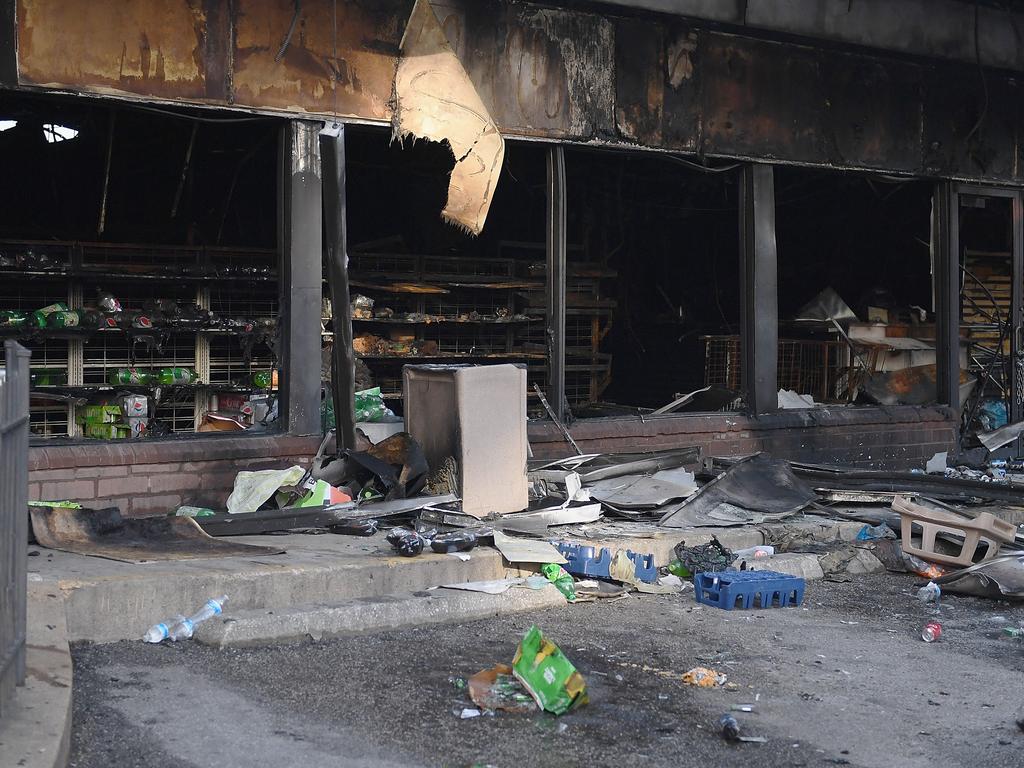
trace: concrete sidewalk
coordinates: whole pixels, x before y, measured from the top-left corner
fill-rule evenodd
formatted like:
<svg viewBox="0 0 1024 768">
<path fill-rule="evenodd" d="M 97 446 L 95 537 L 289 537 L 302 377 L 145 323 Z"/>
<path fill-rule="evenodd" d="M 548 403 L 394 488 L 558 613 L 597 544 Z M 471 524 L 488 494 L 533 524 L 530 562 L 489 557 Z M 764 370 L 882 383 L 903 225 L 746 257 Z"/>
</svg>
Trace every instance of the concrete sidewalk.
<svg viewBox="0 0 1024 768">
<path fill-rule="evenodd" d="M 29 559 L 29 683 L 17 695 L 23 711 L 0 725 L 0 766 L 15 765 L 61 768 L 66 762 L 70 724 L 71 663 L 68 642 L 106 643 L 139 639 L 149 626 L 178 614 L 192 612 L 212 596 L 227 594 L 230 599 L 223 620 L 203 626 L 195 639 L 219 647 L 293 641 L 495 616 L 565 604 L 562 596 L 550 586 L 538 591 L 515 589 L 495 595 L 429 589 L 443 584 L 493 580 L 529 573 L 507 565 L 498 551 L 486 546 L 471 550 L 469 561 L 429 552 L 413 558 L 396 557 L 382 534 L 367 538 L 332 535 L 234 536 L 238 542 L 286 548 L 283 555 L 133 564 L 36 548 L 41 555 Z M 669 563 L 675 543 L 702 544 L 715 537 L 732 550 L 764 544 L 765 536 L 757 527 L 667 530 L 654 527 L 640 535 L 583 538 L 569 529 L 549 531 L 554 539 L 654 554 L 657 566 Z M 806 517 L 786 524 L 787 529 L 804 531 L 820 542 L 853 540 L 861 525 Z M 764 565 L 812 579 L 823 576 L 815 554 L 786 553 Z"/>
</svg>

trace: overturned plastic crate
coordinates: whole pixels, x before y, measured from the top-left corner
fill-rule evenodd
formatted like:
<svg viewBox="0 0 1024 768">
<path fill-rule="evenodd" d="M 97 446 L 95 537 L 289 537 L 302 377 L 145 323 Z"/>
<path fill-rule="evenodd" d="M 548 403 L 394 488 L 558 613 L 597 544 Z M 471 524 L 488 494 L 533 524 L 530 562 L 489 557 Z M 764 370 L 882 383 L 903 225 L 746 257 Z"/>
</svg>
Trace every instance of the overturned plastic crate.
<svg viewBox="0 0 1024 768">
<path fill-rule="evenodd" d="M 609 579 L 613 554 L 608 548 L 599 548 L 592 546 L 560 542 L 555 545 L 559 551 L 568 561 L 563 567 L 573 575 L 595 578 Z M 653 554 L 640 554 L 627 550 L 625 554 L 634 563 L 636 579 L 648 583 L 654 583 L 658 577 Z"/>
<path fill-rule="evenodd" d="M 771 571 L 721 571 L 696 574 L 694 581 L 697 602 L 728 610 L 736 609 L 738 603 L 744 609 L 754 608 L 756 599 L 759 608 L 787 607 L 798 607 L 803 600 L 805 585 L 804 578 Z"/>
</svg>

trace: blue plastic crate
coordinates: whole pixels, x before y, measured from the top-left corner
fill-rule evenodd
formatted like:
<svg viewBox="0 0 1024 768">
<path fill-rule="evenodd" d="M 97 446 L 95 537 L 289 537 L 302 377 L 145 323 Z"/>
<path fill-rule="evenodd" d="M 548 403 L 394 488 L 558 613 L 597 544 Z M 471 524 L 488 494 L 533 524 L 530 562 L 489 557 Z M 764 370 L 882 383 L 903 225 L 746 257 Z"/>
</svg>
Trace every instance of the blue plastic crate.
<svg viewBox="0 0 1024 768">
<path fill-rule="evenodd" d="M 581 576 L 606 579 L 610 578 L 610 567 L 613 555 L 609 549 L 584 545 L 559 542 L 554 545 L 568 561 L 563 567 L 571 574 Z M 647 583 L 654 583 L 658 577 L 653 554 L 640 554 L 627 550 L 625 555 L 634 562 L 636 578 Z"/>
<path fill-rule="evenodd" d="M 759 608 L 796 607 L 800 605 L 804 596 L 805 583 L 803 578 L 771 571 L 720 571 L 700 573 L 695 576 L 694 581 L 697 602 L 728 610 L 736 609 L 738 602 L 743 609 L 755 607 L 755 599 Z"/>
</svg>

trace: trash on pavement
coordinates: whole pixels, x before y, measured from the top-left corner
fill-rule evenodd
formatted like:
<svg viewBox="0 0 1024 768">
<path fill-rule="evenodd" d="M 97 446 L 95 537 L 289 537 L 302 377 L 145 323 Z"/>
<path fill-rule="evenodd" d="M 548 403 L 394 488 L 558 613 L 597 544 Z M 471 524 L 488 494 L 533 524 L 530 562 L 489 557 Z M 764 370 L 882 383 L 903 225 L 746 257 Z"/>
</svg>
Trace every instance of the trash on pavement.
<svg viewBox="0 0 1024 768">
<path fill-rule="evenodd" d="M 567 562 L 566 570 L 575 575 L 597 578 L 610 578 L 622 581 L 641 581 L 655 584 L 658 576 L 653 554 L 639 554 L 626 550 L 619 550 L 613 554 L 609 549 L 565 542 L 559 542 L 556 546 Z M 618 576 L 611 575 L 612 562 L 620 554 L 629 563 L 621 565 Z"/>
<path fill-rule="evenodd" d="M 896 533 L 887 525 L 883 523 L 875 526 L 865 524 L 858 533 L 856 537 L 858 541 L 870 541 L 880 539 L 893 539 L 897 538 Z"/>
<path fill-rule="evenodd" d="M 1005 554 L 944 575 L 934 579 L 944 592 L 995 598 L 1007 598 L 1024 599 L 1024 554 L 1018 552 Z"/>
<path fill-rule="evenodd" d="M 457 531 L 436 535 L 430 541 L 430 546 L 433 552 L 441 554 L 451 554 L 470 551 L 477 545 L 477 538 L 475 534 L 469 531 Z"/>
<path fill-rule="evenodd" d="M 391 530 L 387 535 L 386 540 L 399 555 L 406 557 L 412 557 L 421 554 L 427 542 L 425 538 L 416 531 L 412 529 L 397 527 Z"/>
<path fill-rule="evenodd" d="M 328 530 L 334 534 L 358 536 L 366 537 L 375 535 L 379 530 L 379 520 L 371 518 L 363 520 L 353 520 L 335 524 L 328 526 Z"/>
<path fill-rule="evenodd" d="M 702 572 L 719 571 L 727 569 L 736 559 L 735 554 L 721 544 L 721 543 L 714 535 L 709 543 L 687 547 L 684 540 L 675 546 L 674 550 L 677 560 L 688 573 L 675 572 L 683 578 Z"/>
<path fill-rule="evenodd" d="M 933 603 L 938 607 L 940 603 L 941 595 L 941 589 L 934 581 L 930 581 L 927 585 L 919 589 L 916 595 L 919 601 L 926 604 Z"/>
<path fill-rule="evenodd" d="M 973 519 L 943 510 L 929 508 L 898 496 L 892 501 L 892 509 L 901 515 L 901 536 L 903 551 L 926 560 L 954 566 L 971 566 L 981 543 L 986 545 L 982 560 L 989 560 L 997 555 L 1002 544 L 1012 543 L 1016 535 L 1016 526 L 1000 519 L 988 512 L 980 512 Z M 936 548 L 937 534 L 949 534 L 964 540 L 959 552 L 955 555 L 940 553 Z M 920 529 L 921 546 L 913 546 L 912 539 L 915 527 Z"/>
<path fill-rule="evenodd" d="M 694 667 L 682 675 L 682 682 L 688 685 L 704 688 L 711 688 L 723 686 L 726 682 L 727 678 L 725 674 L 720 673 L 713 669 L 706 667 Z"/>
<path fill-rule="evenodd" d="M 441 588 L 485 593 L 490 594 L 501 594 L 513 587 L 525 583 L 525 580 L 521 578 L 510 578 L 488 581 L 466 582 L 453 583 L 441 585 Z"/>
<path fill-rule="evenodd" d="M 564 564 L 568 561 L 556 548 L 547 542 L 510 537 L 496 530 L 493 533 L 495 546 L 509 563 L 553 563 Z"/>
<path fill-rule="evenodd" d="M 190 517 L 166 516 L 139 518 L 124 518 L 117 507 L 94 509 L 35 506 L 28 508 L 34 537 L 40 545 L 52 549 L 132 563 L 238 556 L 255 556 L 281 554 L 285 551 L 278 547 L 248 545 L 214 538 L 205 533 L 195 519 Z"/>
<path fill-rule="evenodd" d="M 517 713 L 529 713 L 537 710 L 538 705 L 515 676 L 512 667 L 506 664 L 498 664 L 494 668 L 482 670 L 471 676 L 468 681 L 469 698 L 482 710 L 501 710 Z"/>
<path fill-rule="evenodd" d="M 739 601 L 744 609 L 751 609 L 756 601 L 761 609 L 780 607 L 798 607 L 802 602 L 805 586 L 803 578 L 770 571 L 721 571 L 698 573 L 695 577 L 696 602 L 732 611 Z"/>
<path fill-rule="evenodd" d="M 561 565 L 554 563 L 549 563 L 541 566 L 541 571 L 550 583 L 553 583 L 555 586 L 569 602 L 575 602 L 577 598 L 574 581 L 571 575 Z"/>
<path fill-rule="evenodd" d="M 739 723 L 733 715 L 727 713 L 722 716 L 719 721 L 719 727 L 723 738 L 728 741 L 738 741 L 740 736 L 740 730 Z"/>
<path fill-rule="evenodd" d="M 801 510 L 817 498 L 813 490 L 795 475 L 787 462 L 759 453 L 735 462 L 716 478 L 702 487 L 688 499 L 665 513 L 658 523 L 664 527 L 716 526 L 753 524 L 774 520 L 780 520 Z"/>
<path fill-rule="evenodd" d="M 460 719 L 468 719 L 481 716 L 481 712 L 479 709 L 469 708 L 462 708 L 460 715 Z"/>
<path fill-rule="evenodd" d="M 927 622 L 922 629 L 921 638 L 925 643 L 932 643 L 940 640 L 942 633 L 942 625 L 938 622 L 933 620 Z"/>
<path fill-rule="evenodd" d="M 301 466 L 296 465 L 286 469 L 251 471 L 240 471 L 236 476 L 232 492 L 226 501 L 227 513 L 238 514 L 254 512 L 274 496 L 282 486 L 293 486 L 303 478 L 305 471 Z"/>
<path fill-rule="evenodd" d="M 515 676 L 523 685 L 541 708 L 558 715 L 587 702 L 587 693 L 585 680 L 557 646 L 545 638 L 538 627 L 532 626 L 521 640 L 512 665 Z"/>
<path fill-rule="evenodd" d="M 224 595 L 207 601 L 196 613 L 189 617 L 179 616 L 168 622 L 159 623 L 150 628 L 142 638 L 146 643 L 158 643 L 165 639 L 175 642 L 191 638 L 194 633 L 195 626 L 208 619 L 221 614 L 228 597 Z"/>
</svg>

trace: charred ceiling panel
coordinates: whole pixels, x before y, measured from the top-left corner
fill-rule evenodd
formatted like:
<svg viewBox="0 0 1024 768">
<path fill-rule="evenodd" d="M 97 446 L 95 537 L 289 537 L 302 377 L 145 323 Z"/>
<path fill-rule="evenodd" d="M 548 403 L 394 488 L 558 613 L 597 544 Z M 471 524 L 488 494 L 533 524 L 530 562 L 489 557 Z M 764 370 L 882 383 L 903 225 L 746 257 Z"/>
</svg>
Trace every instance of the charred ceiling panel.
<svg viewBox="0 0 1024 768">
<path fill-rule="evenodd" d="M 237 104 L 328 114 L 335 112 L 335 97 L 339 114 L 381 120 L 390 118 L 389 102 L 402 30 L 412 4 L 411 0 L 349 0 L 337 3 L 336 27 L 334 21 L 334 4 L 329 0 L 235 0 L 236 28 L 234 51 L 234 97 Z M 337 93 L 332 90 L 332 77 L 337 77 Z M 335 33 L 337 38 L 337 60 L 334 56 Z"/>
<path fill-rule="evenodd" d="M 701 72 L 697 62 L 698 33 L 691 28 L 678 23 L 670 24 L 666 27 L 665 40 L 665 58 L 662 64 L 662 72 L 664 80 L 664 144 L 669 148 L 695 152 L 700 148 L 701 136 Z"/>
<path fill-rule="evenodd" d="M 614 54 L 614 28 L 609 20 L 595 15 L 496 0 L 438 0 L 432 4 L 442 27 L 495 121 L 505 132 L 531 136 L 578 138 L 611 138 L 614 134 L 615 79 Z"/>
<path fill-rule="evenodd" d="M 203 99 L 207 91 L 204 57 L 206 50 L 206 14 L 203 3 L 185 0 L 135 0 L 128 2 L 75 3 L 64 0 L 17 0 L 19 79 L 21 84 L 57 86 L 90 91 L 118 91 L 147 96 L 181 99 Z"/>
<path fill-rule="evenodd" d="M 983 88 L 978 70 L 943 65 L 927 71 L 924 102 L 923 154 L 925 173 L 966 178 L 1011 180 L 1021 178 L 1018 155 L 1017 121 L 1020 114 L 1021 87 L 1007 78 L 988 75 Z"/>
<path fill-rule="evenodd" d="M 921 164 L 922 79 L 920 66 L 836 53 L 821 57 L 819 70 L 822 76 L 824 145 L 832 165 L 916 171 Z"/>
<path fill-rule="evenodd" d="M 665 69 L 664 26 L 654 22 L 631 19 L 619 19 L 616 24 L 615 36 L 616 54 L 616 126 L 620 137 L 628 141 L 648 145 L 660 145 L 663 140 L 663 117 L 665 81 Z"/>
<path fill-rule="evenodd" d="M 825 99 L 821 91 L 821 79 L 816 52 L 811 49 L 713 34 L 701 34 L 698 52 L 704 86 L 702 96 L 704 111 L 704 148 L 707 153 L 722 153 L 769 158 L 780 157 L 799 162 L 828 163 L 829 153 L 823 138 L 823 110 Z"/>
</svg>

